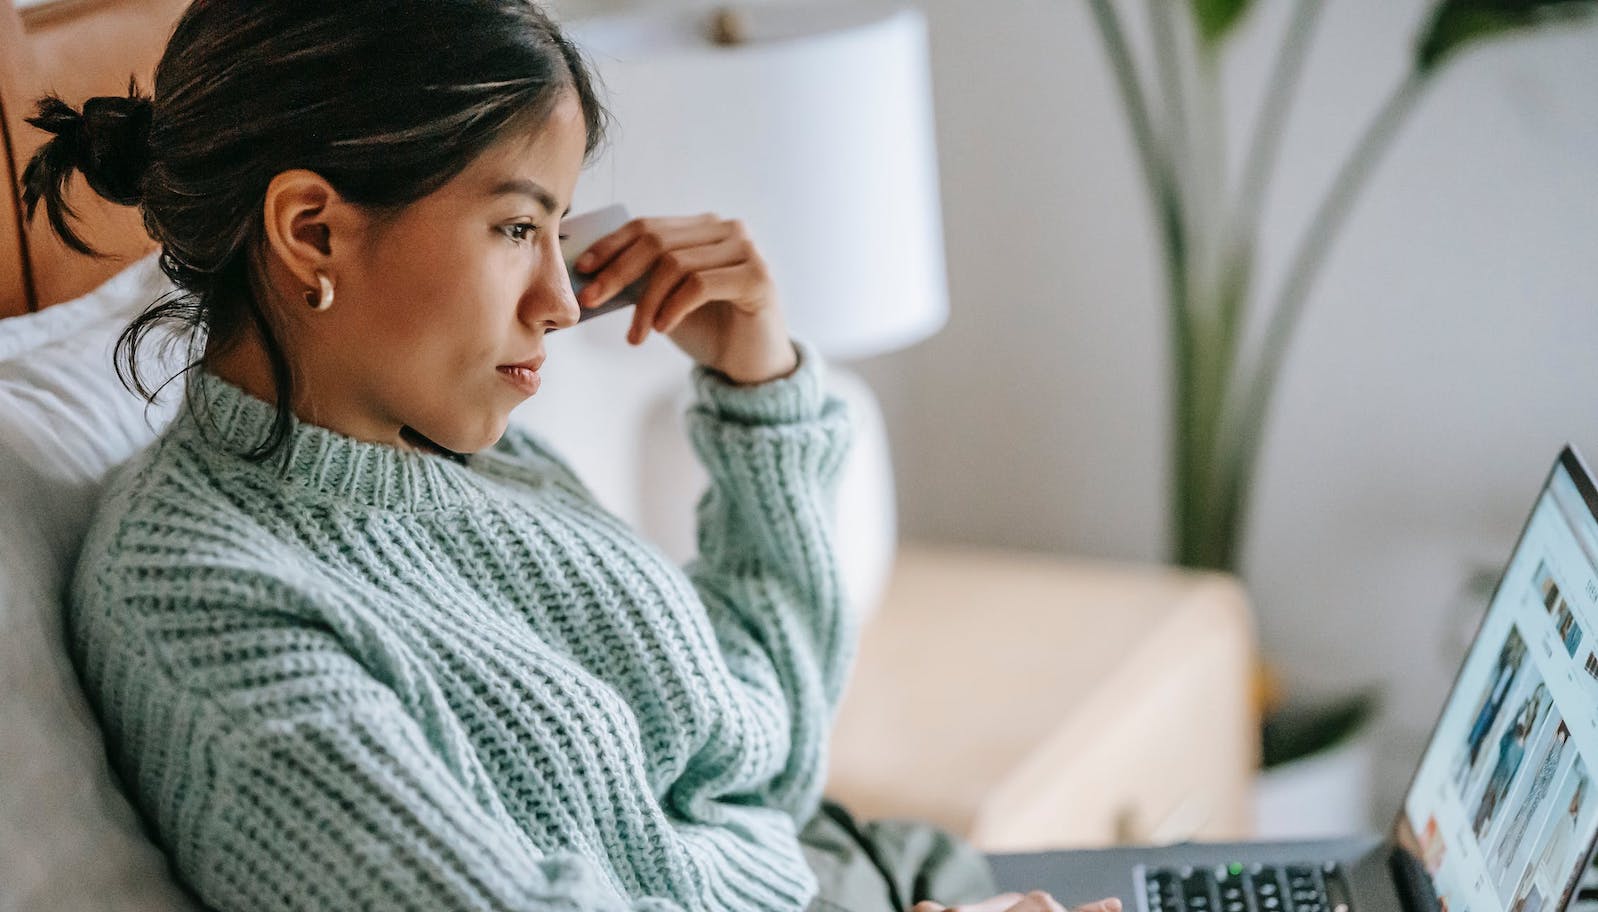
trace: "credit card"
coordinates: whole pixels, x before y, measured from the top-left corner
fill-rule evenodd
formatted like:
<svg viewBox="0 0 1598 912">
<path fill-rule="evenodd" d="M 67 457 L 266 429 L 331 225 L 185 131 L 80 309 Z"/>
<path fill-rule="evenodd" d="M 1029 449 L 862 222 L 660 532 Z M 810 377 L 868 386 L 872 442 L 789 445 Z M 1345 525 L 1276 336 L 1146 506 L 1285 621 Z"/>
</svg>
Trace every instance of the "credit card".
<svg viewBox="0 0 1598 912">
<path fill-rule="evenodd" d="M 624 226 L 631 218 L 625 206 L 619 203 L 581 214 L 568 217 L 561 222 L 562 231 L 568 237 L 560 243 L 574 294 L 579 293 L 594 279 L 594 274 L 579 273 L 572 265 L 594 242 Z M 650 273 L 646 274 L 619 291 L 603 304 L 595 308 L 580 307 L 579 323 L 637 303 L 647 286 Z"/>
</svg>

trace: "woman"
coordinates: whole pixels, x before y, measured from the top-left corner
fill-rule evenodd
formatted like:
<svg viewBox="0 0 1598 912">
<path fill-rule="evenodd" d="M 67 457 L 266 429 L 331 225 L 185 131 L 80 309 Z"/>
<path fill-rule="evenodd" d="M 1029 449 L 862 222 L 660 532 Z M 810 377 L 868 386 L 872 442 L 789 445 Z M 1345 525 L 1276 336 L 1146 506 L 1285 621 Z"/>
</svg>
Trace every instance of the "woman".
<svg viewBox="0 0 1598 912">
<path fill-rule="evenodd" d="M 1512 628 L 1498 659 L 1494 680 L 1487 689 L 1475 720 L 1467 736 L 1467 750 L 1462 754 L 1455 784 L 1462 789 L 1471 773 L 1475 771 L 1483 744 L 1499 713 L 1521 665 L 1524 654 L 1524 643 L 1517 630 Z"/>
<path fill-rule="evenodd" d="M 1572 776 L 1575 782 L 1570 801 L 1546 823 L 1547 830 L 1542 836 L 1545 845 L 1539 856 L 1526 867 L 1509 906 L 1509 912 L 1539 912 L 1547 897 L 1555 897 L 1580 882 L 1582 877 L 1569 875 L 1572 863 L 1579 860 L 1570 856 L 1582 810 L 1588 780 L 1582 763 L 1578 757 Z"/>
<path fill-rule="evenodd" d="M 1499 742 L 1499 756 L 1476 809 L 1472 826 L 1479 843 L 1484 839 L 1502 800 L 1509 789 L 1523 759 L 1527 740 L 1540 719 L 1547 690 L 1545 683 L 1539 682 L 1531 695 L 1527 697 L 1511 724 L 1502 735 Z"/>
<path fill-rule="evenodd" d="M 158 66 L 153 95 L 90 98 L 80 110 L 47 97 L 29 123 L 56 134 L 24 171 L 24 202 L 82 252 L 61 191 L 75 169 L 106 199 L 138 207 L 181 296 L 158 303 L 127 328 L 116 353 L 148 396 L 133 359 L 143 332 L 165 319 L 191 326 L 196 350 L 182 409 L 156 444 L 115 474 L 97 511 L 72 582 L 68 616 L 74 664 L 104 729 L 112 765 L 184 884 L 213 909 L 873 909 L 974 901 L 994 890 L 975 850 L 932 828 L 859 827 L 823 794 L 828 727 L 855 652 L 856 631 L 843 603 L 826 513 L 850 427 L 840 402 L 825 395 L 816 352 L 789 337 L 768 272 L 740 223 L 715 217 L 639 219 L 593 245 L 583 268 L 596 273 L 594 305 L 643 274 L 652 276 L 627 333 L 634 345 L 659 330 L 696 360 L 689 434 L 713 481 L 698 510 L 700 557 L 679 569 L 595 502 L 574 471 L 536 437 L 507 425 L 507 412 L 536 392 L 545 334 L 579 319 L 556 236 L 582 166 L 602 139 L 604 115 L 580 56 L 538 6 L 524 0 L 251 1 L 199 0 L 182 17 Z M 1051 896 L 995 895 L 975 907 L 1061 912 Z"/>
</svg>

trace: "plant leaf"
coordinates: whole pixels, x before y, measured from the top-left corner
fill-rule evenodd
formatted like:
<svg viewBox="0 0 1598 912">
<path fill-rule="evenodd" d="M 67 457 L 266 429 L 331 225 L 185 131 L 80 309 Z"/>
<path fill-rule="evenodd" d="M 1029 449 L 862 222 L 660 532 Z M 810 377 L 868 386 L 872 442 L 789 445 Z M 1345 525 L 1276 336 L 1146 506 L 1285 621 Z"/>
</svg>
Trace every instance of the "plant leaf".
<svg viewBox="0 0 1598 912">
<path fill-rule="evenodd" d="M 1220 43 L 1238 22 L 1240 22 L 1250 6 L 1250 0 L 1191 0 L 1192 12 L 1205 45 L 1212 47 Z"/>
<path fill-rule="evenodd" d="M 1457 50 L 1473 42 L 1494 38 L 1553 22 L 1576 20 L 1598 12 L 1598 3 L 1593 0 L 1442 0 L 1435 9 L 1428 25 L 1417 42 L 1415 64 L 1419 72 L 1427 75 Z"/>
<path fill-rule="evenodd" d="M 1327 703 L 1300 704 L 1281 708 L 1262 721 L 1262 766 L 1269 768 L 1318 753 L 1345 743 L 1369 724 L 1382 703 L 1381 691 L 1370 687 L 1361 691 L 1335 699 Z"/>
</svg>

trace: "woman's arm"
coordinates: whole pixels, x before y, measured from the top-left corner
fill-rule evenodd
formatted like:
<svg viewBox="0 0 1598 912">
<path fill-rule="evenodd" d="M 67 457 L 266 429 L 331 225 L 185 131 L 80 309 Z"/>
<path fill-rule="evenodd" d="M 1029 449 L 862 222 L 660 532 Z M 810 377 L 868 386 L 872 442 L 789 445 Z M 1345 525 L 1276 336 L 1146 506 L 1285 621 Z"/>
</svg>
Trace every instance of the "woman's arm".
<svg viewBox="0 0 1598 912">
<path fill-rule="evenodd" d="M 732 672 L 754 686 L 775 676 L 786 698 L 792 747 L 787 768 L 770 783 L 762 800 L 790 811 L 800 823 L 815 812 L 825 783 L 828 733 L 857 648 L 856 613 L 847 608 L 835 552 L 834 501 L 837 478 L 850 445 L 852 428 L 844 402 L 824 391 L 824 364 L 812 347 L 798 341 L 799 365 L 792 374 L 752 386 L 737 385 L 701 365 L 692 369 L 697 401 L 688 414 L 689 439 L 712 480 L 697 506 L 699 555 L 684 568 L 702 598 Z"/>
<path fill-rule="evenodd" d="M 643 910 L 681 912 L 681 906 L 659 897 L 629 902 L 595 862 L 563 846 L 540 844 L 512 821 L 462 745 L 407 711 L 394 687 L 422 691 L 434 685 L 423 679 L 383 682 L 356 660 L 310 606 L 297 603 L 276 580 L 194 572 L 192 589 L 180 597 L 89 600 L 75 611 L 74 653 L 124 787 L 158 832 L 184 882 L 210 907 L 222 912 L 302 909 Z"/>
<path fill-rule="evenodd" d="M 652 330 L 664 334 L 695 362 L 693 378 L 699 399 L 688 415 L 688 433 L 712 481 L 698 508 L 699 556 L 685 568 L 701 597 L 730 668 L 752 694 L 768 693 L 774 677 L 789 712 L 779 722 L 790 734 L 783 771 L 750 799 L 789 811 L 800 825 L 816 812 L 825 778 L 827 734 L 856 649 L 855 613 L 846 609 L 833 549 L 831 496 L 849 441 L 850 424 L 842 400 L 824 395 L 818 353 L 792 339 L 780 310 L 774 279 L 743 221 L 706 213 L 694 217 L 637 218 L 593 243 L 573 265 L 595 276 L 579 296 L 579 304 L 593 309 L 647 274 L 650 281 L 634 308 L 627 341 L 640 345 Z"/>
<path fill-rule="evenodd" d="M 616 893 L 590 860 L 572 851 L 539 852 L 517 829 L 488 812 L 449 772 L 415 720 L 404 713 L 390 695 L 368 694 L 337 709 L 238 726 L 194 747 L 198 756 L 189 773 L 197 801 L 193 849 L 181 870 L 207 904 L 219 910 L 358 909 L 609 910 L 629 908 L 680 909 L 662 898 L 633 906 Z"/>
</svg>

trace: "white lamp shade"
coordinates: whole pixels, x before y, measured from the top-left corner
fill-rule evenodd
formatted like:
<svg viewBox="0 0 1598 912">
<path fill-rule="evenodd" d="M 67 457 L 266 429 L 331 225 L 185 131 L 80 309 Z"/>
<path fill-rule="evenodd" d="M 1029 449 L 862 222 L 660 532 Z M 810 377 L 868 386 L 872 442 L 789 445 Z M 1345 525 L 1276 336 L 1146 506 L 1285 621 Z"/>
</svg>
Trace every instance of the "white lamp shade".
<svg viewBox="0 0 1598 912">
<path fill-rule="evenodd" d="M 859 358 L 903 348 L 938 331 L 948 313 L 925 19 L 918 9 L 896 5 L 849 5 L 757 5 L 744 8 L 749 40 L 720 46 L 709 39 L 707 11 L 656 11 L 574 21 L 566 28 L 600 75 L 602 97 L 613 118 L 608 144 L 579 180 L 572 209 L 578 213 L 619 201 L 635 216 L 693 215 L 708 212 L 744 222 L 771 271 L 789 327 L 831 359 Z"/>
</svg>

